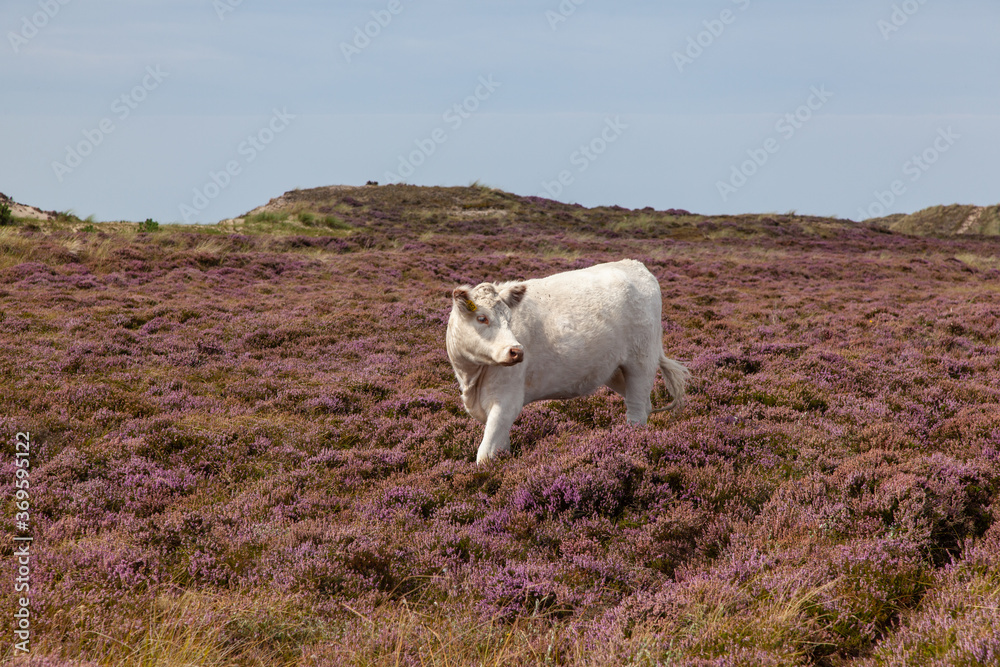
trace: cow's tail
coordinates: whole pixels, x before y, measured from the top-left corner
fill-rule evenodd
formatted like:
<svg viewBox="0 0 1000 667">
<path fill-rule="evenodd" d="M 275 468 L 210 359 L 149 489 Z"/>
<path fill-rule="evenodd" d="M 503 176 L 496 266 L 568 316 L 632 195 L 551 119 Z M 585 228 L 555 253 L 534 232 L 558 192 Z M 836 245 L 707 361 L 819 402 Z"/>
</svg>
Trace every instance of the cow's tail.
<svg viewBox="0 0 1000 667">
<path fill-rule="evenodd" d="M 659 365 L 668 393 L 672 399 L 670 403 L 663 407 L 652 410 L 650 414 L 672 410 L 676 411 L 683 407 L 685 400 L 685 390 L 687 382 L 691 375 L 689 370 L 679 362 L 668 358 L 661 353 Z"/>
</svg>

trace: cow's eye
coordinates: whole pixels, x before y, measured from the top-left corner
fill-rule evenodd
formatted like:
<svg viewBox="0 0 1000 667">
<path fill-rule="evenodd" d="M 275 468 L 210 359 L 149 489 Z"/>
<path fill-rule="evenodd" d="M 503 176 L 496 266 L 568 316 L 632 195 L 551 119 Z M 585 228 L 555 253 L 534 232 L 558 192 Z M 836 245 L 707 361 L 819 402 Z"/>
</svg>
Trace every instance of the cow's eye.
<svg viewBox="0 0 1000 667">
<path fill-rule="evenodd" d="M 487 316 L 483 315 L 479 315 L 477 318 L 477 321 L 482 324 L 488 324 L 489 320 Z"/>
</svg>

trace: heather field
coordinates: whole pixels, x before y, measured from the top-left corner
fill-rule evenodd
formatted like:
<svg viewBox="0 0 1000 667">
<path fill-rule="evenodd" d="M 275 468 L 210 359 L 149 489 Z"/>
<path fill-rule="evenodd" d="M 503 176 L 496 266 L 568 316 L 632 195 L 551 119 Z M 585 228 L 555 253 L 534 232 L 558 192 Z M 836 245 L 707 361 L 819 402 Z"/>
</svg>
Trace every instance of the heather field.
<svg viewBox="0 0 1000 667">
<path fill-rule="evenodd" d="M 709 218 L 684 212 L 575 207 L 475 186 L 465 188 L 367 187 L 293 191 L 243 219 L 199 227 L 87 223 L 70 217 L 0 226 L 0 420 L 6 445 L 0 462 L 3 637 L 0 658 L 13 658 L 15 471 L 14 434 L 30 430 L 31 664 L 169 665 L 996 665 L 1000 660 L 1000 355 L 1000 239 L 983 237 L 917 238 L 844 221 L 776 214 Z M 528 405 L 511 432 L 513 452 L 484 466 L 473 463 L 483 427 L 464 413 L 443 343 L 452 287 L 460 283 L 531 278 L 627 257 L 643 261 L 662 284 L 664 350 L 693 371 L 688 404 L 678 415 L 656 414 L 646 427 L 626 425 L 623 400 L 606 389 L 586 399 Z M 654 406 L 668 400 L 658 380 Z"/>
</svg>

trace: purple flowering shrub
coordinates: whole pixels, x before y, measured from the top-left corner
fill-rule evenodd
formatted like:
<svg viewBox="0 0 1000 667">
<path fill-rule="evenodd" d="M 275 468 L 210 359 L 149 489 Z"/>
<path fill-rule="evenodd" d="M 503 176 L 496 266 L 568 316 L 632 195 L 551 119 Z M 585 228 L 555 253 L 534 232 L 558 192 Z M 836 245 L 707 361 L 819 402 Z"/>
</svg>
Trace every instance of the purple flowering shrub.
<svg viewBox="0 0 1000 667">
<path fill-rule="evenodd" d="M 837 664 L 850 658 L 873 664 L 991 664 L 1000 650 L 996 628 L 1000 543 L 995 510 L 1000 481 L 1000 307 L 995 300 L 997 241 L 983 238 L 917 239 L 840 221 L 788 216 L 715 218 L 604 207 L 587 209 L 479 188 L 386 187 L 294 192 L 294 205 L 336 225 L 254 222 L 232 234 L 213 228 L 162 227 L 156 234 L 10 227 L 0 235 L 0 423 L 8 443 L 18 431 L 31 431 L 32 601 L 35 660 L 172 660 L 197 664 Z M 607 389 L 582 399 L 528 405 L 511 431 L 512 453 L 480 467 L 473 462 L 483 427 L 465 414 L 443 345 L 451 288 L 458 283 L 537 277 L 625 257 L 643 260 L 662 284 L 664 348 L 693 371 L 688 406 L 677 415 L 655 415 L 646 428 L 626 424 L 622 400 Z M 6 517 L 0 549 L 12 554 L 14 466 L 10 453 L 0 463 Z M 13 581 L 14 559 L 3 559 L 3 580 Z M 8 585 L 0 593 L 5 610 L 16 606 Z M 668 401 L 661 382 L 654 391 L 654 406 Z"/>
</svg>

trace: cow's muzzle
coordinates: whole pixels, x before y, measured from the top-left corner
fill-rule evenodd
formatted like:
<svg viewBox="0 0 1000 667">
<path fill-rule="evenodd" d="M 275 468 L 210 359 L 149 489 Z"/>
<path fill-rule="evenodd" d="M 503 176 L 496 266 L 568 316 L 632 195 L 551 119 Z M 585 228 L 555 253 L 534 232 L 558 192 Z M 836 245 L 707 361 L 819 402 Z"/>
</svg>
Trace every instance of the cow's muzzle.
<svg viewBox="0 0 1000 667">
<path fill-rule="evenodd" d="M 505 366 L 512 366 L 522 362 L 524 359 L 524 350 L 520 347 L 512 347 L 508 349 L 506 359 L 501 364 Z"/>
</svg>

